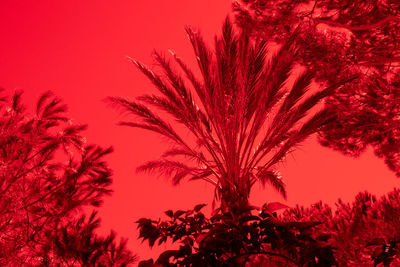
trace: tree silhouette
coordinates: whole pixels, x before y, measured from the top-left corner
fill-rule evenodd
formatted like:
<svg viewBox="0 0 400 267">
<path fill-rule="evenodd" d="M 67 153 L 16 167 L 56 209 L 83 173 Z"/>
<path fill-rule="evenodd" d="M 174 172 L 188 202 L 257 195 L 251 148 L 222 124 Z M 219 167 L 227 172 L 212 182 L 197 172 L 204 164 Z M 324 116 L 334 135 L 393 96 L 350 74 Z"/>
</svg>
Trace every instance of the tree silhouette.
<svg viewBox="0 0 400 267">
<path fill-rule="evenodd" d="M 70 222 L 66 222 L 63 226 L 59 228 L 54 239 L 54 251 L 51 253 L 56 253 L 57 257 L 56 258 L 49 256 L 49 248 L 45 246 L 44 250 L 45 254 L 44 259 L 47 265 L 52 260 L 52 265 L 61 264 L 72 266 L 126 266 L 135 261 L 136 257 L 132 255 L 131 251 L 126 248 L 126 240 L 121 240 L 118 245 L 115 239 L 116 235 L 114 231 L 105 237 L 101 237 L 95 234 L 95 230 L 100 226 L 100 220 L 96 218 L 96 212 L 92 212 L 92 213 L 86 222 L 84 214 L 76 220 Z"/>
<path fill-rule="evenodd" d="M 373 147 L 376 155 L 384 159 L 387 166 L 399 176 L 400 172 L 400 146 L 399 124 L 400 74 L 399 70 L 400 54 L 400 17 L 398 1 L 383 0 L 379 1 L 368 1 L 360 0 L 339 2 L 331 0 L 303 0 L 299 1 L 277 0 L 247 0 L 245 1 L 236 1 L 232 7 L 235 11 L 237 24 L 246 29 L 251 29 L 254 35 L 282 43 L 289 39 L 295 28 L 298 33 L 295 40 L 299 50 L 295 61 L 314 70 L 317 81 L 329 84 L 350 75 L 357 74 L 360 78 L 347 84 L 327 99 L 327 109 L 336 113 L 336 119 L 332 125 L 321 131 L 320 143 L 349 155 L 359 156 L 369 144 Z"/>
<path fill-rule="evenodd" d="M 294 36 L 285 43 L 271 59 L 267 61 L 267 43 L 261 39 L 251 40 L 246 32 L 236 33 L 229 19 L 225 20 L 220 38 L 216 38 L 214 52 L 205 44 L 200 34 L 189 28 L 186 31 L 193 47 L 201 73 L 200 80 L 179 57 L 172 53 L 173 57 L 185 75 L 186 80 L 161 53 L 155 52 L 155 59 L 164 73 L 157 74 L 136 60 L 131 60 L 153 83 L 162 95 L 144 95 L 133 101 L 116 97 L 109 98 L 113 103 L 140 119 L 136 121 L 123 121 L 121 125 L 141 128 L 158 133 L 173 142 L 173 147 L 165 152 L 160 159 L 148 162 L 137 168 L 141 171 L 159 171 L 161 174 L 171 176 L 173 184 L 177 184 L 184 179 L 194 180 L 203 179 L 215 186 L 215 197 L 221 201 L 221 210 L 233 212 L 247 206 L 251 188 L 255 182 L 269 183 L 286 198 L 284 183 L 274 166 L 307 137 L 320 130 L 323 125 L 332 118 L 331 114 L 326 108 L 309 115 L 310 110 L 316 106 L 320 100 L 331 94 L 345 82 L 341 81 L 315 93 L 308 92 L 313 78 L 313 71 L 305 70 L 290 87 L 288 80 L 294 65 L 294 55 L 297 51 L 293 46 Z M 186 128 L 192 135 L 192 139 L 183 137 L 161 116 L 156 113 L 160 111 L 165 112 Z"/>
<path fill-rule="evenodd" d="M 286 210 L 283 217 L 285 222 L 294 221 L 306 221 L 315 220 L 323 223 L 312 229 L 316 233 L 326 233 L 329 237 L 329 241 L 336 249 L 335 253 L 339 266 L 350 264 L 356 266 L 365 266 L 373 262 L 375 267 L 379 264 L 385 266 L 397 266 L 400 262 L 398 258 L 400 254 L 400 191 L 396 189 L 379 199 L 367 192 L 359 193 L 351 205 L 340 200 L 336 204 L 336 210 L 334 213 L 330 207 L 320 202 L 309 208 L 299 207 L 292 209 Z"/>
<path fill-rule="evenodd" d="M 165 212 L 170 220 L 153 220 L 144 218 L 138 219 L 138 227 L 140 231 L 140 237 L 148 241 L 151 247 L 156 243 L 161 244 L 170 239 L 174 242 L 180 241 L 180 249 L 164 251 L 155 262 L 151 259 L 139 262 L 139 267 L 172 266 L 308 266 L 333 266 L 337 264 L 332 246 L 327 240 L 327 235 L 312 231 L 314 227 L 321 223 L 315 221 L 299 222 L 290 221 L 286 222 L 279 219 L 276 214 L 277 211 L 288 207 L 280 203 L 275 202 L 267 204 L 260 208 L 250 207 L 235 216 L 228 212 L 224 213 L 220 211 L 207 218 L 201 211 L 205 204 L 196 205 L 194 209 L 185 211 L 181 210 L 175 211 L 169 210 Z"/>
<path fill-rule="evenodd" d="M 124 241 L 117 250 L 113 234 L 103 239 L 95 235 L 93 231 L 99 225 L 92 215 L 88 223 L 77 217 L 79 211 L 86 207 L 99 207 L 102 202 L 102 197 L 111 193 L 111 171 L 103 159 L 112 149 L 104 149 L 94 145 L 87 145 L 85 138 L 80 134 L 87 126 L 73 124 L 66 116 L 66 106 L 57 98 L 48 93 L 43 94 L 38 101 L 34 115 L 29 114 L 21 102 L 21 92 L 16 92 L 9 100 L 5 97 L 1 98 L 0 134 L 0 264 L 4 266 L 67 266 L 88 265 L 85 258 L 90 256 L 78 253 L 79 247 L 73 246 L 59 246 L 71 242 L 86 242 L 92 246 L 84 248 L 90 253 L 101 254 L 117 265 L 125 265 L 133 261 L 134 257 L 124 246 Z M 103 260 L 92 262 L 100 266 L 111 266 L 111 264 L 101 264 Z M 90 238 L 85 234 L 91 234 Z"/>
</svg>

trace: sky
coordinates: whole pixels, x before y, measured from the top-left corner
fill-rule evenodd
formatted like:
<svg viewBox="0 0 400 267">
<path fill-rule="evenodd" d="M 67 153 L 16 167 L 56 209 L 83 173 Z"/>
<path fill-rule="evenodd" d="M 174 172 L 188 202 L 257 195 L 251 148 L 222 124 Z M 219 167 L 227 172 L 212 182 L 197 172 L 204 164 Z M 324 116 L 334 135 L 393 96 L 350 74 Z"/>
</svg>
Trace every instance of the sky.
<svg viewBox="0 0 400 267">
<path fill-rule="evenodd" d="M 195 67 L 192 49 L 184 31 L 186 25 L 201 30 L 207 42 L 211 43 L 215 34 L 219 34 L 222 23 L 231 10 L 231 0 L 180 1 L 176 0 L 120 1 L 19 1 L 1 0 L 0 5 L 0 86 L 10 93 L 20 89 L 24 91 L 24 103 L 33 107 L 41 93 L 51 90 L 69 106 L 69 116 L 77 123 L 88 124 L 89 128 L 85 133 L 89 143 L 94 143 L 106 147 L 112 145 L 115 151 L 107 160 L 114 172 L 113 195 L 106 198 L 100 210 L 102 221 L 101 231 L 107 232 L 113 229 L 121 236 L 129 238 L 129 247 L 143 259 L 157 256 L 166 246 L 151 250 L 139 241 L 135 221 L 141 217 L 160 218 L 165 210 L 188 209 L 199 203 L 211 203 L 214 189 L 202 182 L 183 183 L 175 187 L 165 178 L 154 175 L 135 173 L 136 167 L 149 160 L 157 158 L 169 145 L 154 134 L 137 129 L 120 127 L 115 124 L 125 118 L 103 101 L 108 96 L 119 96 L 131 99 L 144 93 L 155 92 L 150 82 L 127 59 L 127 55 L 151 66 L 153 62 L 151 54 L 154 49 L 164 52 L 171 48 L 191 66 Z M 256 186 L 251 199 L 252 203 L 256 205 L 272 201 L 279 201 L 291 206 L 298 204 L 309 205 L 320 200 L 332 205 L 339 197 L 345 201 L 352 201 L 357 193 L 366 190 L 380 196 L 393 189 L 399 182 L 395 176 L 370 149 L 357 159 L 348 157 L 319 145 L 313 136 L 278 167 L 287 186 L 288 200 L 284 200 L 269 188 L 263 189 Z"/>
</svg>

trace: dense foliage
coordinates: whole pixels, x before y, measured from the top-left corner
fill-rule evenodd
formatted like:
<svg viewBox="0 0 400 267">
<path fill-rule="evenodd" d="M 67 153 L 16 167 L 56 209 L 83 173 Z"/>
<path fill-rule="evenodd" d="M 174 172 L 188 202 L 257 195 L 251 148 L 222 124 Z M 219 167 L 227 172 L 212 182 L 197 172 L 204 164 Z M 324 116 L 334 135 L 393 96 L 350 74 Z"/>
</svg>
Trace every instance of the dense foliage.
<svg viewBox="0 0 400 267">
<path fill-rule="evenodd" d="M 317 232 L 325 232 L 330 233 L 331 238 L 331 242 L 336 249 L 336 258 L 340 266 L 348 264 L 355 266 L 365 266 L 372 261 L 376 265 L 380 263 L 387 267 L 391 263 L 395 266 L 400 264 L 399 258 L 400 254 L 400 190 L 396 189 L 379 199 L 367 192 L 358 194 L 352 204 L 346 204 L 339 200 L 336 205 L 336 209 L 334 213 L 329 206 L 318 203 L 309 208 L 297 207 L 286 211 L 284 217 L 285 221 L 295 220 L 296 221 L 303 221 L 315 220 L 324 222 L 313 229 Z"/>
<path fill-rule="evenodd" d="M 237 217 L 219 212 L 213 214 L 211 218 L 207 218 L 200 210 L 205 205 L 197 205 L 193 210 L 183 211 L 166 211 L 166 215 L 171 219 L 156 221 L 144 218 L 140 219 L 137 223 L 140 230 L 140 237 L 148 241 L 150 246 L 156 244 L 160 245 L 170 239 L 181 244 L 179 250 L 168 250 L 161 254 L 156 261 L 150 260 L 140 262 L 140 266 L 188 266 L 192 264 L 196 266 L 372 266 L 398 266 L 400 262 L 400 190 L 396 189 L 379 199 L 367 192 L 357 194 L 354 202 L 350 204 L 338 200 L 334 213 L 331 207 L 320 202 L 308 208 L 301 207 L 291 208 L 277 202 L 267 204 L 260 208 L 249 207 Z M 276 211 L 280 209 L 286 209 L 281 215 L 277 216 Z"/>
<path fill-rule="evenodd" d="M 373 147 L 377 155 L 382 158 L 391 170 L 400 176 L 400 123 L 400 112 L 398 104 L 400 100 L 399 68 L 400 56 L 400 6 L 399 1 L 384 0 L 376 1 L 355 0 L 349 1 L 321 0 L 244 0 L 233 3 L 237 24 L 254 35 L 280 43 L 285 43 L 296 29 L 297 33 L 295 42 L 299 50 L 295 61 L 315 71 L 316 79 L 323 83 L 331 83 L 357 73 L 360 78 L 344 86 L 327 100 L 327 108 L 336 114 L 336 119 L 332 125 L 322 131 L 320 138 L 322 144 L 352 156 L 358 156 L 369 144 Z"/>
<path fill-rule="evenodd" d="M 285 222 L 277 218 L 276 211 L 287 206 L 276 202 L 265 205 L 261 208 L 250 207 L 246 206 L 238 214 L 217 212 L 209 219 L 200 210 L 205 205 L 198 205 L 192 210 L 165 211 L 170 220 L 160 221 L 143 218 L 138 221 L 138 226 L 140 230 L 140 237 L 148 241 L 152 247 L 156 242 L 160 245 L 169 239 L 182 244 L 178 250 L 168 250 L 162 253 L 155 262 L 151 260 L 143 261 L 138 264 L 142 267 L 162 265 L 160 266 L 332 266 L 336 263 L 333 253 L 333 247 L 327 242 L 328 236 L 324 234 L 310 234 L 314 226 L 320 222 Z"/>
<path fill-rule="evenodd" d="M 17 92 L 10 99 L 2 98 L 0 108 L 0 265 L 5 266 L 85 266 L 96 262 L 97 266 L 124 265 L 133 261 L 134 257 L 124 246 L 124 241 L 117 246 L 113 233 L 106 238 L 97 237 L 93 231 L 98 227 L 98 221 L 92 216 L 87 222 L 82 218 L 77 217 L 84 207 L 98 207 L 102 202 L 102 197 L 111 193 L 111 172 L 103 158 L 112 151 L 111 148 L 104 149 L 94 145 L 87 145 L 81 133 L 85 126 L 73 124 L 66 116 L 66 106 L 49 93 L 43 94 L 38 101 L 34 114 L 30 114 L 21 103 L 21 93 Z"/>
</svg>

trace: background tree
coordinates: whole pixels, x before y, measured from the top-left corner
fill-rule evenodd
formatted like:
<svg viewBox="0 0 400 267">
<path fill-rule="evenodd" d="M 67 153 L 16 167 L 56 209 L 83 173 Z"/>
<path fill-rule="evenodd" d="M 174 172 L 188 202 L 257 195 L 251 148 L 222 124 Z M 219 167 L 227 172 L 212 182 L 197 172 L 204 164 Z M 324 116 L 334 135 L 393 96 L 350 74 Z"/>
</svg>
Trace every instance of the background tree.
<svg viewBox="0 0 400 267">
<path fill-rule="evenodd" d="M 290 37 L 295 28 L 298 32 L 295 41 L 300 49 L 295 61 L 314 70 L 316 79 L 320 82 L 330 84 L 349 75 L 357 74 L 361 78 L 347 84 L 327 99 L 327 106 L 329 110 L 336 113 L 336 119 L 332 125 L 321 132 L 320 143 L 349 155 L 358 156 L 369 144 L 373 147 L 377 156 L 383 158 L 390 169 L 400 176 L 400 153 L 399 116 L 400 86 L 399 82 L 400 42 L 400 2 L 390 0 L 374 1 L 354 0 L 356 1 L 312 0 L 289 1 L 285 0 L 248 0 L 235 2 L 233 8 L 236 14 L 236 21 L 239 26 L 255 35 L 284 44 Z"/>
<path fill-rule="evenodd" d="M 374 262 L 374 266 L 381 264 L 384 266 L 396 266 L 400 263 L 399 259 L 400 253 L 400 190 L 396 189 L 379 199 L 372 195 L 366 192 L 358 194 L 352 204 L 344 203 L 340 200 L 336 203 L 336 210 L 334 213 L 328 205 L 325 205 L 320 202 L 309 208 L 299 207 L 285 211 L 284 218 L 285 221 L 319 221 L 323 223 L 312 229 L 316 233 L 321 234 L 325 233 L 329 238 L 328 242 L 335 248 L 335 255 L 340 267 L 349 264 L 357 266 L 366 266 Z"/>
<path fill-rule="evenodd" d="M 293 68 L 295 50 L 292 45 L 294 38 L 289 39 L 271 59 L 267 60 L 267 43 L 262 40 L 251 40 L 245 31 L 237 35 L 228 18 L 224 24 L 221 37 L 216 39 L 214 52 L 205 44 L 200 34 L 190 29 L 186 29 L 194 50 L 202 76 L 199 80 L 182 60 L 173 53 L 173 57 L 187 78 L 186 81 L 164 56 L 155 51 L 155 59 L 164 73 L 157 74 L 141 63 L 131 60 L 152 82 L 162 95 L 144 95 L 133 101 L 116 97 L 109 99 L 114 103 L 140 120 L 134 121 L 124 121 L 121 125 L 146 129 L 160 134 L 173 142 L 173 147 L 165 152 L 161 159 L 148 162 L 138 168 L 139 171 L 160 171 L 162 175 L 172 176 L 172 180 L 175 185 L 185 178 L 192 180 L 202 179 L 215 186 L 216 197 L 221 200 L 221 210 L 233 212 L 247 206 L 251 188 L 255 182 L 269 183 L 285 197 L 286 195 L 283 181 L 275 169 L 275 165 L 279 162 L 300 143 L 310 135 L 318 131 L 333 116 L 325 109 L 310 114 L 310 110 L 323 98 L 333 93 L 343 82 L 336 83 L 320 91 L 308 94 L 308 90 L 313 78 L 313 72 L 308 70 L 299 75 L 292 85 L 287 82 Z M 164 118 L 157 115 L 159 111 L 165 112 L 186 128 L 192 134 L 192 138 L 183 138 Z"/>
<path fill-rule="evenodd" d="M 117 243 L 115 239 L 116 233 L 112 231 L 105 237 L 98 236 L 95 232 L 100 225 L 100 219 L 96 219 L 97 211 L 92 213 L 87 221 L 84 214 L 75 220 L 64 223 L 57 231 L 54 240 L 53 250 L 48 247 L 44 247 L 44 262 L 50 266 L 58 264 L 72 266 L 126 266 L 135 261 L 137 257 L 132 255 L 132 252 L 126 248 L 126 238 Z"/>
<path fill-rule="evenodd" d="M 4 266 L 20 266 L 24 265 L 35 266 L 67 266 L 86 265 L 87 259 L 99 254 L 117 265 L 125 265 L 133 261 L 134 257 L 124 246 L 124 240 L 117 248 L 113 233 L 106 238 L 97 237 L 93 231 L 99 225 L 93 214 L 88 222 L 77 217 L 82 208 L 99 207 L 102 202 L 102 197 L 111 193 L 111 171 L 103 159 L 112 149 L 104 149 L 94 145 L 87 145 L 85 138 L 80 135 L 86 126 L 73 124 L 66 116 L 66 106 L 49 93 L 43 94 L 38 101 L 34 115 L 29 114 L 21 103 L 21 93 L 17 92 L 8 100 L 6 96 L 1 99 L 0 112 L 0 191 L 0 264 Z M 69 242 L 89 244 L 92 246 L 60 246 Z M 99 266 L 111 266 L 108 264 L 102 264 L 103 260 L 95 262 Z"/>
</svg>

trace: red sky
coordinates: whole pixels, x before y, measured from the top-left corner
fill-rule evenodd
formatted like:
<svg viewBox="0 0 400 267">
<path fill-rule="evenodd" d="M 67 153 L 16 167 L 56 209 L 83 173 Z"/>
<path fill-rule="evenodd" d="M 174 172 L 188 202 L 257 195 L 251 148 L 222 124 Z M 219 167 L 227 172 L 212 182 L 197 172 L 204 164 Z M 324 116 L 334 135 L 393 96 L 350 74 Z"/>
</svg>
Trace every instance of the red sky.
<svg viewBox="0 0 400 267">
<path fill-rule="evenodd" d="M 0 84 L 8 93 L 21 88 L 25 93 L 24 102 L 32 106 L 43 91 L 51 90 L 69 106 L 69 115 L 78 123 L 89 124 L 89 129 L 86 133 L 89 142 L 105 146 L 113 145 L 115 151 L 108 161 L 114 172 L 114 194 L 106 199 L 101 211 L 103 231 L 116 230 L 121 236 L 130 237 L 129 246 L 144 259 L 157 255 L 160 250 L 149 251 L 146 244 L 141 245 L 136 239 L 138 235 L 134 221 L 141 217 L 159 218 L 166 209 L 188 209 L 199 203 L 211 203 L 213 191 L 210 187 L 201 182 L 187 183 L 174 187 L 165 179 L 153 175 L 135 174 L 135 168 L 145 161 L 156 158 L 168 145 L 152 134 L 136 129 L 122 128 L 115 125 L 123 117 L 101 100 L 108 96 L 120 96 L 132 98 L 154 88 L 125 57 L 129 56 L 151 65 L 151 53 L 153 49 L 164 51 L 171 49 L 193 66 L 194 59 L 190 45 L 184 31 L 186 24 L 199 28 L 209 42 L 221 27 L 223 20 L 230 10 L 231 0 L 179 1 L 175 0 L 123 1 L 42 1 L 15 1 L 1 0 L 0 5 Z M 392 172 L 387 169 L 382 160 L 376 158 L 370 149 L 358 159 L 349 158 L 331 150 L 321 147 L 313 138 L 308 141 L 283 164 L 280 169 L 287 184 L 288 198 L 287 203 L 290 207 L 298 203 L 307 205 L 320 200 L 332 204 L 338 197 L 350 202 L 358 192 L 366 190 L 379 196 L 389 191 L 399 183 Z M 284 201 L 269 189 L 261 190 L 256 186 L 252 202 L 257 205 L 269 201 Z"/>
</svg>

